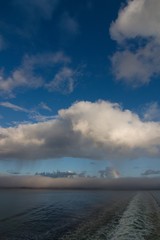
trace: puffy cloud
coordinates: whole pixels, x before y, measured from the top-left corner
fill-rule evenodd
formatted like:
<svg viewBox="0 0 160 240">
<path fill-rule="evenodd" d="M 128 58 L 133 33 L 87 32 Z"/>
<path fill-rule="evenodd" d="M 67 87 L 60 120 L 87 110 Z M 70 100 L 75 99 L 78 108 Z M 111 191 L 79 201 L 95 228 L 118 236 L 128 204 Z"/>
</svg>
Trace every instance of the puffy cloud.
<svg viewBox="0 0 160 240">
<path fill-rule="evenodd" d="M 119 42 L 126 40 L 128 38 L 144 37 L 144 38 L 153 37 L 160 41 L 160 30 L 159 26 L 160 18 L 159 12 L 160 8 L 160 4 L 159 0 L 131 0 L 133 1 L 128 1 L 128 5 L 121 9 L 120 9 L 117 20 L 113 22 L 110 29 L 111 37 L 115 40 Z"/>
<path fill-rule="evenodd" d="M 160 74 L 159 60 L 160 40 L 160 35 L 159 24 L 160 18 L 159 14 L 160 4 L 159 0 L 132 0 L 134 1 L 129 1 L 126 7 L 120 9 L 118 17 L 115 22 L 111 23 L 110 32 L 112 39 L 116 40 L 121 48 L 121 50 L 116 52 L 111 59 L 112 60 L 113 72 L 117 80 L 120 80 L 132 85 L 135 86 L 146 84 L 150 82 L 151 78 L 155 76 Z"/>
<path fill-rule="evenodd" d="M 16 127 L 4 128 L 0 127 L 0 159 L 41 159 L 67 157 L 98 159 L 106 159 L 110 160 L 115 159 L 127 159 L 143 157 L 160 157 L 160 122 L 144 122 L 134 113 L 128 110 L 123 110 L 118 104 L 102 101 L 94 103 L 81 101 L 74 104 L 69 108 L 60 110 L 57 117 L 54 119 L 33 124 L 20 124 Z"/>
<path fill-rule="evenodd" d="M 143 85 L 149 83 L 152 77 L 157 75 L 160 74 L 160 69 L 159 64 L 160 58 L 159 53 L 160 49 L 160 45 L 152 41 L 145 46 L 139 48 L 134 51 L 127 49 L 122 51 L 118 51 L 113 55 L 111 59 L 113 68 L 113 72 L 117 80 L 119 80 L 123 81 L 128 84 L 135 86 Z"/>
<path fill-rule="evenodd" d="M 120 173 L 115 169 L 110 167 L 106 167 L 104 170 L 100 170 L 99 173 L 101 178 L 106 178 L 104 177 L 109 178 L 119 178 L 120 177 Z"/>
</svg>

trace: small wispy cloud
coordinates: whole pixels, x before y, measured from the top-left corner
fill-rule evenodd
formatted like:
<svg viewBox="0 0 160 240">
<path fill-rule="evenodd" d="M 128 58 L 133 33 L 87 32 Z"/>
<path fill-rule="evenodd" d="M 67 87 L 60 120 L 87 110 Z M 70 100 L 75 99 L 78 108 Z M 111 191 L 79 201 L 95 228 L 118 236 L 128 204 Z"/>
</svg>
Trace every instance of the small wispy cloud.
<svg viewBox="0 0 160 240">
<path fill-rule="evenodd" d="M 0 102 L 0 106 L 4 107 L 9 108 L 15 111 L 19 111 L 28 113 L 31 112 L 27 109 L 19 106 L 11 103 L 9 102 Z"/>
<path fill-rule="evenodd" d="M 8 102 L 0 102 L 0 106 L 3 107 L 8 108 L 14 111 L 18 112 L 20 112 L 18 111 L 27 113 L 28 119 L 31 120 L 26 123 L 27 124 L 34 121 L 37 122 L 44 122 L 46 121 L 55 119 L 55 116 L 51 116 L 45 115 L 40 114 L 37 110 L 33 109 L 27 109 L 18 105 Z M 52 110 L 51 108 L 46 105 L 48 104 L 46 104 L 42 102 L 43 103 L 40 103 L 38 107 L 39 107 L 48 111 L 51 112 Z M 12 122 L 12 126 L 16 126 L 20 124 L 25 124 L 25 122 Z"/>
<path fill-rule="evenodd" d="M 67 56 L 62 52 L 51 53 L 39 54 L 33 56 L 25 55 L 23 59 L 22 63 L 17 69 L 13 70 L 9 76 L 5 77 L 2 70 L 0 73 L 0 93 L 8 97 L 14 97 L 15 91 L 16 89 L 20 88 L 24 90 L 31 88 L 32 89 L 36 89 L 41 87 L 45 87 L 51 91 L 58 91 L 62 93 L 71 93 L 74 89 L 76 76 L 78 75 L 77 68 L 76 70 L 72 69 L 69 65 L 71 62 L 71 58 Z M 53 72 L 53 78 L 46 83 L 46 79 L 45 79 L 43 74 L 38 74 L 39 70 L 44 71 L 48 71 L 48 69 Z"/>
<path fill-rule="evenodd" d="M 92 9 L 94 5 L 92 0 L 88 0 L 86 3 L 86 5 L 87 9 L 92 10 Z"/>
<path fill-rule="evenodd" d="M 55 119 L 55 116 L 45 115 L 38 113 L 40 112 L 35 111 L 31 111 L 28 116 L 30 120 L 37 122 L 44 122 Z"/>
<path fill-rule="evenodd" d="M 90 163 L 91 165 L 95 165 L 95 162 L 91 161 Z"/>
<path fill-rule="evenodd" d="M 24 88 L 22 89 L 33 88 L 37 88 L 43 85 L 43 79 L 40 77 L 35 77 L 35 75 L 33 75 L 32 69 L 28 69 L 27 66 L 21 66 L 15 70 L 7 77 L 4 76 L 3 72 L 1 73 L 0 80 L 0 93 L 3 94 L 3 95 L 11 98 L 15 96 L 14 90 L 18 88 Z"/>
<path fill-rule="evenodd" d="M 39 106 L 40 108 L 46 110 L 50 112 L 52 112 L 52 110 L 46 103 L 42 102 L 39 104 Z"/>
<path fill-rule="evenodd" d="M 146 176 L 153 175 L 160 175 L 160 170 L 154 170 L 148 169 L 150 170 L 147 170 L 140 175 Z"/>
<path fill-rule="evenodd" d="M 19 175 L 20 173 L 21 172 L 10 170 L 8 170 L 7 173 L 14 175 Z"/>
<path fill-rule="evenodd" d="M 11 126 L 18 126 L 20 124 L 30 124 L 34 122 L 44 122 L 55 119 L 55 116 L 49 115 L 44 115 L 39 113 L 38 109 L 40 108 L 45 110 L 49 112 L 52 112 L 52 110 L 48 105 L 43 102 L 40 103 L 37 108 L 28 109 L 12 103 L 10 102 L 0 102 L 0 107 L 4 107 L 12 110 L 18 112 L 23 112 L 27 114 L 28 120 L 29 121 L 19 122 L 15 122 L 17 121 L 12 122 Z"/>
<path fill-rule="evenodd" d="M 24 0 L 23 2 L 20 0 L 13 0 L 7 2 L 7 6 L 6 11 L 5 18 L 2 17 L 0 23 L 1 27 L 1 31 L 7 33 L 6 37 L 7 36 L 9 36 L 12 38 L 14 36 L 29 40 L 33 43 L 33 39 L 39 32 L 41 23 L 44 21 L 51 21 L 54 14 L 61 0 Z M 16 15 L 16 20 L 11 17 L 10 16 L 10 8 Z M 5 47 L 9 45 L 4 41 L 1 43 L 5 43 Z M 10 38 L 7 38 L 7 43 L 10 42 Z M 3 2 L 0 7 L 3 8 Z M 4 44 L 1 45 L 4 47 Z"/>
<path fill-rule="evenodd" d="M 6 48 L 6 44 L 4 38 L 3 39 L 2 35 L 0 35 L 0 51 L 5 49 Z"/>
<path fill-rule="evenodd" d="M 146 104 L 144 107 L 144 112 L 143 114 L 144 120 L 149 121 L 159 121 L 160 119 L 160 107 L 158 103 L 156 102 L 151 102 L 153 103 Z"/>
<path fill-rule="evenodd" d="M 23 0 L 23 2 L 19 0 L 14 0 L 13 3 L 15 5 L 18 7 L 20 7 L 23 12 L 26 13 L 26 17 L 33 19 L 38 18 L 51 19 L 52 17 L 52 15 L 57 6 L 57 5 L 59 2 L 59 0 L 27 0 Z"/>
<path fill-rule="evenodd" d="M 62 51 L 57 51 L 59 52 L 39 53 L 41 54 L 31 55 L 25 55 L 23 61 L 23 65 L 27 66 L 27 68 L 32 69 L 36 67 L 49 66 L 54 66 L 56 64 L 69 64 L 71 62 L 71 58 L 63 53 Z"/>
<path fill-rule="evenodd" d="M 59 25 L 61 30 L 67 33 L 72 35 L 76 35 L 80 33 L 79 26 L 79 25 L 76 19 L 75 18 L 70 16 L 68 12 L 65 12 L 62 16 L 60 22 L 60 24 Z"/>
<path fill-rule="evenodd" d="M 60 69 L 60 71 L 56 74 L 54 78 L 50 83 L 46 84 L 47 89 L 50 91 L 56 91 L 60 92 L 64 94 L 68 94 L 73 92 L 75 85 L 76 72 L 72 69 L 68 67 L 63 67 L 65 68 Z"/>
<path fill-rule="evenodd" d="M 76 172 L 72 171 L 56 171 L 51 172 L 37 172 L 35 175 L 48 177 L 53 178 L 67 178 L 77 176 L 79 176 Z"/>
</svg>

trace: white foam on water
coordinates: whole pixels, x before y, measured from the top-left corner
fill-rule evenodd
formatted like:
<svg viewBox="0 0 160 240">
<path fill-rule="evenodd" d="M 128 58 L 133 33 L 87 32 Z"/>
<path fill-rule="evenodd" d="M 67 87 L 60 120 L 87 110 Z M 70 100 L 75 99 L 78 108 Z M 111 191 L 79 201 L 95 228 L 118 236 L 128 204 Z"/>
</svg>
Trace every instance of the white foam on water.
<svg viewBox="0 0 160 240">
<path fill-rule="evenodd" d="M 63 238 L 66 240 L 76 239 L 81 240 L 139 240 L 160 240 L 160 232 L 159 228 L 160 224 L 160 206 L 158 205 L 157 198 L 149 192 L 140 192 L 133 196 L 130 202 L 126 202 L 126 206 L 125 210 L 119 212 L 115 210 L 113 216 L 109 221 L 107 221 L 105 225 L 100 226 L 98 230 L 94 233 L 85 231 L 81 231 L 75 235 L 72 235 L 68 238 Z M 119 202 L 119 209 L 125 209 L 121 205 Z M 90 226 L 87 228 L 90 230 Z"/>
<path fill-rule="evenodd" d="M 133 240 L 131 239 L 138 240 L 142 240 L 146 239 L 146 237 L 150 235 L 154 229 L 154 227 L 151 215 L 155 209 L 154 199 L 148 194 L 142 193 L 138 193 L 132 200 L 121 218 L 118 225 L 115 230 L 113 236 L 109 239 L 114 240 Z"/>
</svg>

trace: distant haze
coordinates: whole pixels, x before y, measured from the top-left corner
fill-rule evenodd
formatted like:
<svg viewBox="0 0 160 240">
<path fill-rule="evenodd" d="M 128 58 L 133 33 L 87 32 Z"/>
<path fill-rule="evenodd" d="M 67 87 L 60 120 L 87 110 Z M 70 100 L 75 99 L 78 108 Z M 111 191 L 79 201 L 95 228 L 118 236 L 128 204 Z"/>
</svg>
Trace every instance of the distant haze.
<svg viewBox="0 0 160 240">
<path fill-rule="evenodd" d="M 12 176 L 6 175 L 2 176 L 0 176 L 0 188 L 43 188 L 64 189 L 102 189 L 115 190 L 119 190 L 152 189 L 160 189 L 160 178 L 124 178 L 114 179 L 82 178 L 73 179 L 69 178 L 57 178 L 55 179 L 47 177 L 39 176 L 20 176 L 14 175 Z"/>
</svg>

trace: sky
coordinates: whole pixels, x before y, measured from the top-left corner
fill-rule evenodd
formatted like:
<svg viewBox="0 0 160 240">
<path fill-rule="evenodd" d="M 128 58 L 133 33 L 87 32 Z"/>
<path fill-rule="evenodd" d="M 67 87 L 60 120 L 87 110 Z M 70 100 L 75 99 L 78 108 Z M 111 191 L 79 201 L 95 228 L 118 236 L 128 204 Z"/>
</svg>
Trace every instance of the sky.
<svg viewBox="0 0 160 240">
<path fill-rule="evenodd" d="M 0 170 L 3 174 L 16 171 L 21 174 L 32 174 L 45 171 L 74 171 L 78 173 L 85 172 L 90 176 L 96 176 L 107 168 L 117 170 L 121 177 L 139 177 L 160 176 L 160 97 L 159 92 L 160 84 L 159 80 L 160 76 L 160 29 L 159 25 L 160 17 L 160 0 L 114 0 L 110 1 L 84 0 L 79 1 L 67 0 L 11 0 L 5 1 L 1 0 L 0 5 Z"/>
</svg>

